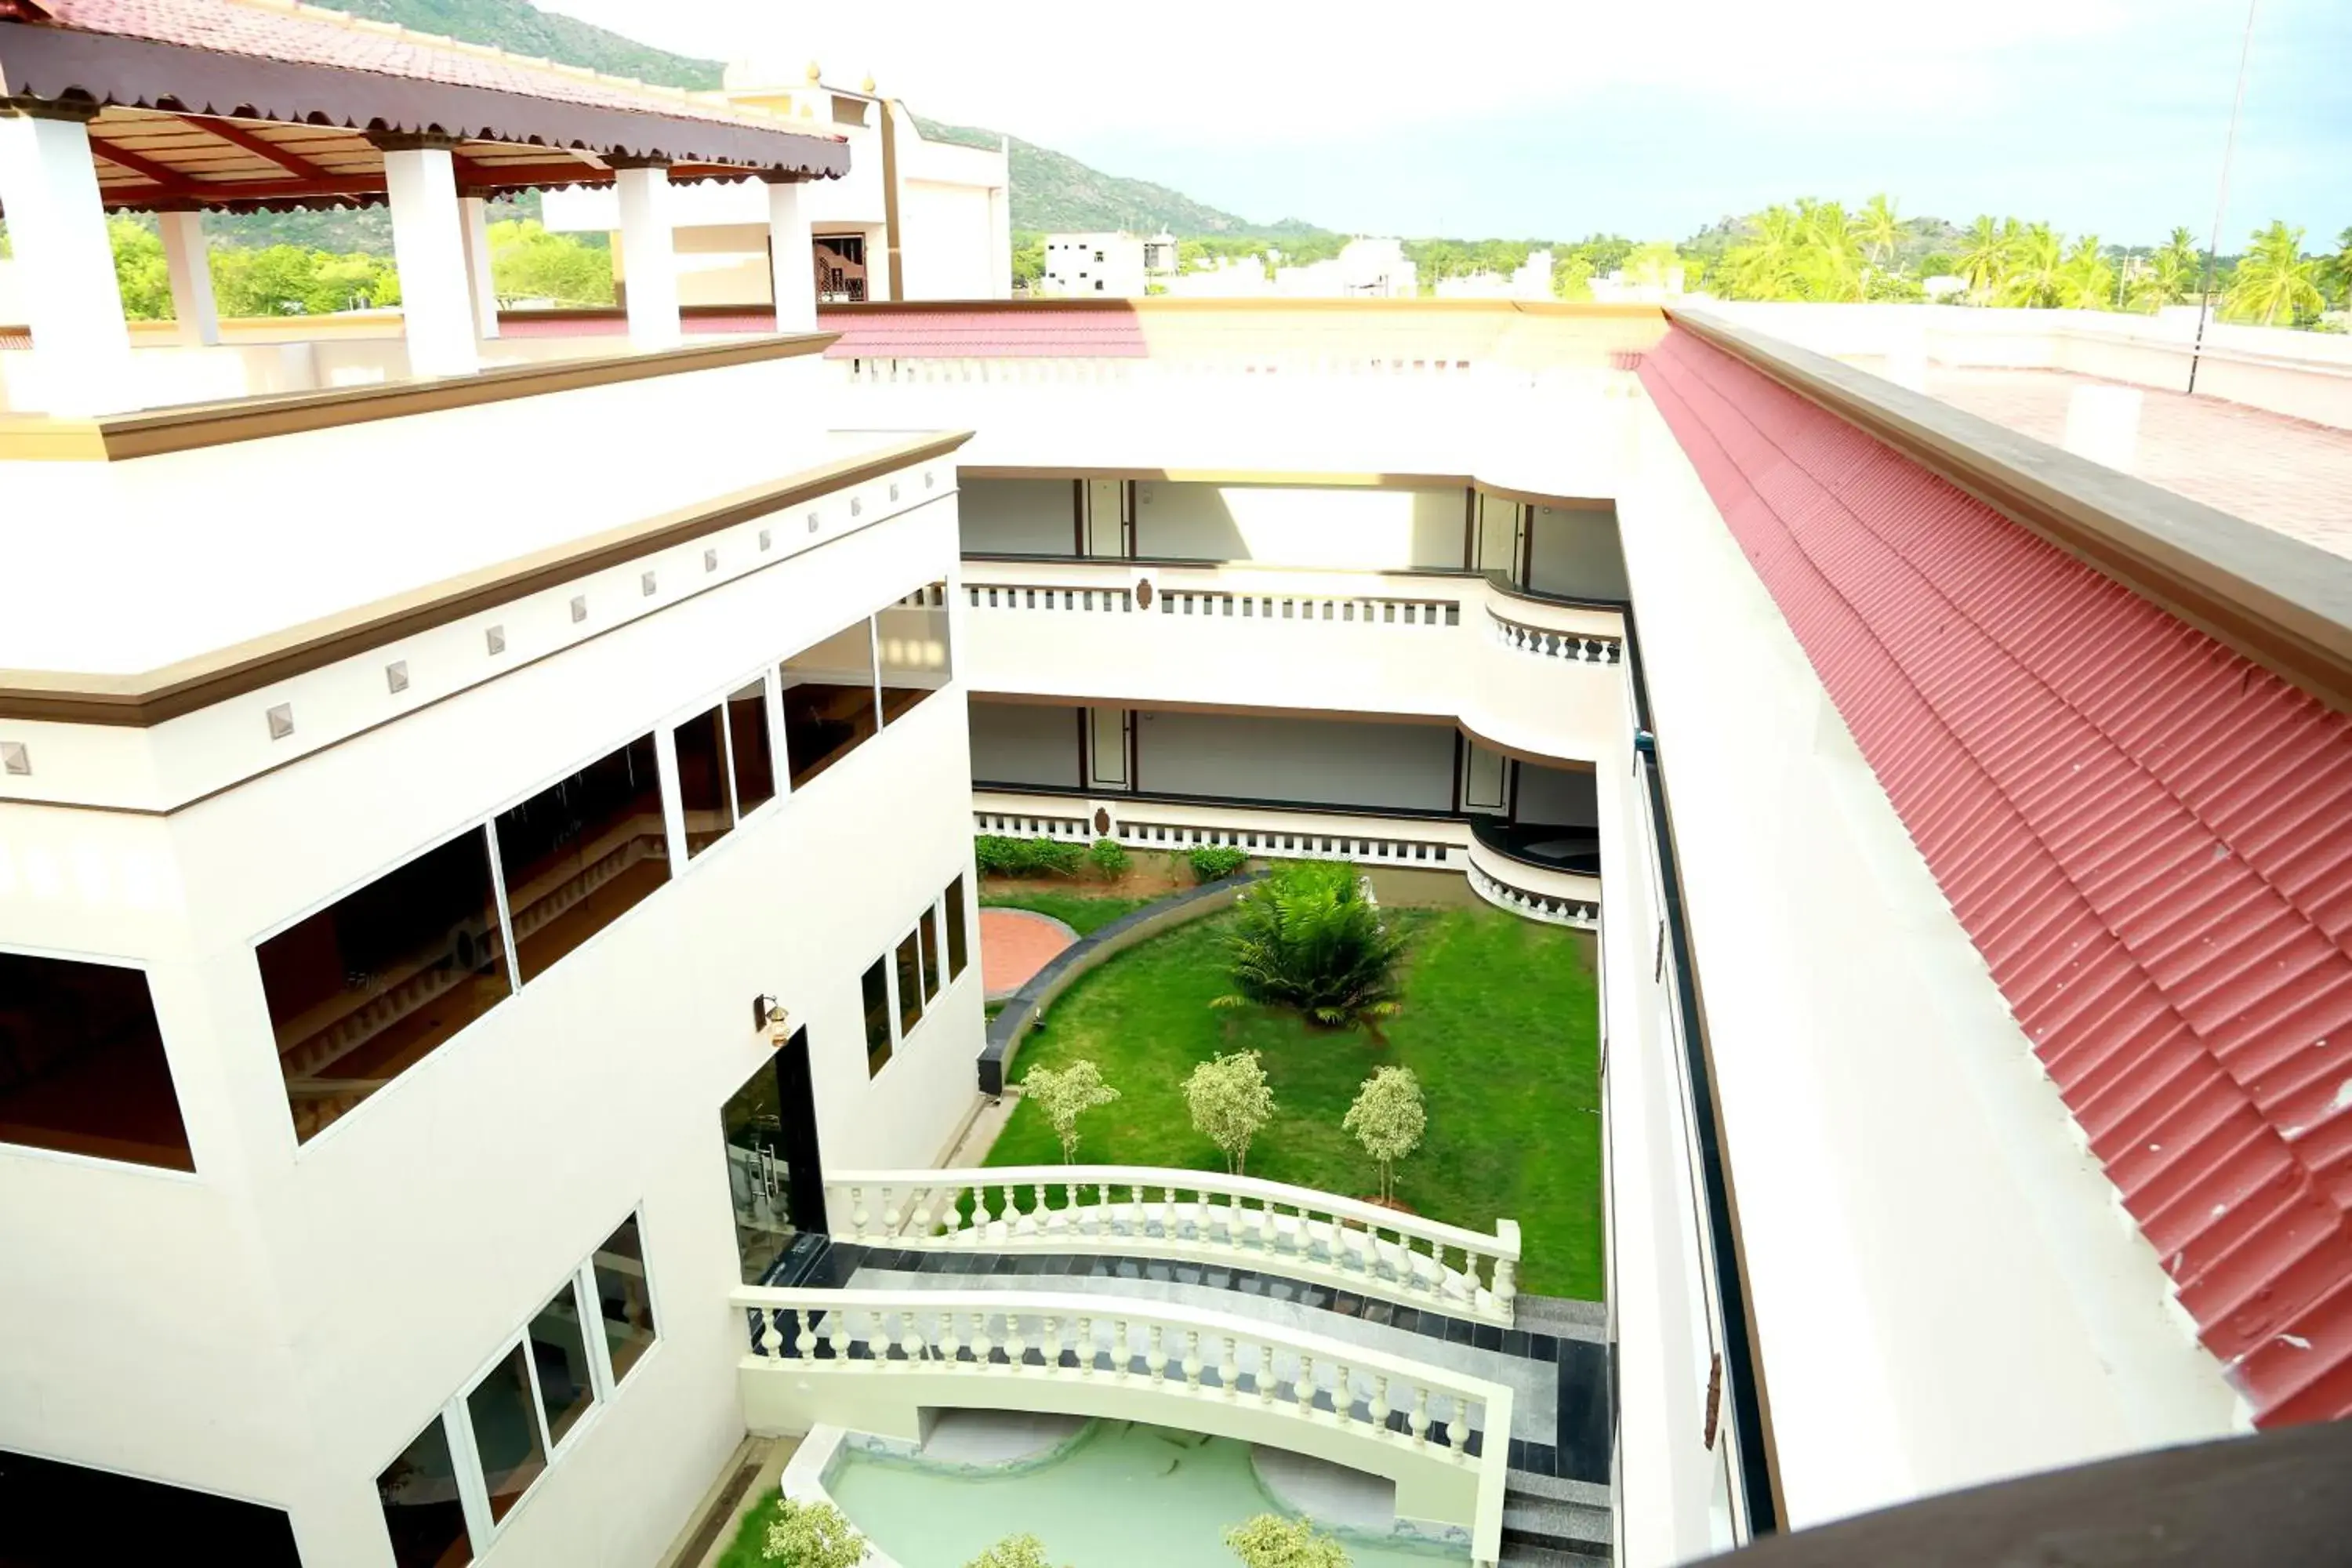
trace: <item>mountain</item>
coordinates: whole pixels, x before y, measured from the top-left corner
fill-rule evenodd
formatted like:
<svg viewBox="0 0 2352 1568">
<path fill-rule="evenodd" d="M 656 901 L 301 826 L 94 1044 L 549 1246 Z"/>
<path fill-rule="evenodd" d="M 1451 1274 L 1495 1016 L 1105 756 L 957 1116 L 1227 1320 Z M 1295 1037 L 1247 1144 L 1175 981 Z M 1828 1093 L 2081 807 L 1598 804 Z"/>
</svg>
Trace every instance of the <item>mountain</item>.
<svg viewBox="0 0 2352 1568">
<path fill-rule="evenodd" d="M 527 0 L 318 0 L 337 9 L 423 31 L 658 84 L 711 89 L 720 82 L 721 62 L 674 55 L 568 17 L 540 11 Z M 1237 235 L 1296 238 L 1323 232 L 1296 219 L 1258 226 L 1158 184 L 1106 174 L 1060 153 L 1013 138 L 1010 144 L 1013 227 L 1029 231 L 1168 230 L 1181 236 Z M 943 125 L 917 117 L 924 135 L 995 149 L 1001 142 L 995 131 Z"/>
</svg>

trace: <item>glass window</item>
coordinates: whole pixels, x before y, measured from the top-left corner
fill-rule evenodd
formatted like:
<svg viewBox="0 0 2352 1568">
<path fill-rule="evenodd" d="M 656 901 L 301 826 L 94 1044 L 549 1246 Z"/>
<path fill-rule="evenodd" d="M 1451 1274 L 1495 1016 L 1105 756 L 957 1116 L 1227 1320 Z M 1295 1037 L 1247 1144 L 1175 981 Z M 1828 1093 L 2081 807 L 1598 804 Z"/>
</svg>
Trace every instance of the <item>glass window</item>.
<svg viewBox="0 0 2352 1568">
<path fill-rule="evenodd" d="M 396 1568 L 458 1568 L 472 1562 L 471 1545 L 445 1423 L 437 1415 L 377 1478 L 377 1489 Z"/>
<path fill-rule="evenodd" d="M 727 706 L 738 816 L 748 815 L 775 795 L 775 778 L 765 697 L 765 681 L 763 677 L 729 695 Z"/>
<path fill-rule="evenodd" d="M 468 1393 L 465 1403 L 480 1463 L 493 1521 L 502 1521 L 546 1468 L 546 1453 L 524 1345 L 519 1344 Z"/>
<path fill-rule="evenodd" d="M 865 618 L 785 660 L 781 668 L 787 760 L 792 785 L 797 789 L 875 734 L 877 729 L 870 623 Z"/>
<path fill-rule="evenodd" d="M 726 740 L 721 709 L 718 706 L 678 725 L 674 734 L 687 851 L 690 858 L 721 838 L 733 827 L 734 819 L 727 773 Z"/>
<path fill-rule="evenodd" d="M 595 1399 L 587 1342 L 580 1309 L 577 1281 L 569 1281 L 532 1321 L 528 1335 L 551 1444 L 560 1444 L 568 1431 L 593 1405 Z"/>
<path fill-rule="evenodd" d="M 949 620 L 945 584 L 931 584 L 876 616 L 884 722 L 894 721 L 936 689 L 945 687 L 950 678 Z"/>
<path fill-rule="evenodd" d="M 617 1385 L 656 1341 L 656 1332 L 637 1217 L 633 1215 L 600 1247 L 593 1260 L 593 1271 L 605 1331 L 614 1384 Z"/>
<path fill-rule="evenodd" d="M 890 1058 L 892 1052 L 892 1036 L 886 959 L 877 959 L 865 973 L 861 982 L 868 1056 L 869 1077 L 876 1075 Z"/>
<path fill-rule="evenodd" d="M 133 968 L 0 952 L 0 1142 L 186 1171 L 194 1166 L 145 973 Z"/>
<path fill-rule="evenodd" d="M 918 950 L 918 935 L 911 931 L 898 946 L 896 956 L 898 1004 L 901 1037 L 911 1032 L 919 1021 L 923 1005 Z"/>
<path fill-rule="evenodd" d="M 671 873 L 654 738 L 647 734 L 501 814 L 496 820 L 497 844 L 523 982 L 535 978 L 667 882 Z"/>
<path fill-rule="evenodd" d="M 476 828 L 434 848 L 261 943 L 256 952 L 298 1137 L 307 1141 L 510 994 L 484 835 Z"/>
<path fill-rule="evenodd" d="M 950 981 L 961 977 L 967 963 L 967 942 L 965 923 L 963 879 L 959 877 L 950 883 L 945 898 L 947 930 L 948 971 Z"/>
<path fill-rule="evenodd" d="M 942 975 L 940 963 L 937 913 L 935 910 L 926 910 L 919 927 L 920 942 L 925 999 L 927 1003 L 936 999 L 941 984 Z"/>
</svg>

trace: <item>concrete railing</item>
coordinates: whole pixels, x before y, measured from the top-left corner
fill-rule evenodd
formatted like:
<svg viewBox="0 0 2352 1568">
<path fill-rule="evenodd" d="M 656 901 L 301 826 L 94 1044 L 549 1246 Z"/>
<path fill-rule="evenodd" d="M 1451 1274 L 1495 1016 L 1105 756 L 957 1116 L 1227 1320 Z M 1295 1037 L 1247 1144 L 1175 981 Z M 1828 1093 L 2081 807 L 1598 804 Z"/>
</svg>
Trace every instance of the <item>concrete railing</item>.
<svg viewBox="0 0 2352 1568">
<path fill-rule="evenodd" d="M 1471 837 L 1470 826 L 1457 819 L 1386 816 L 1375 811 L 1349 812 L 1306 806 L 1163 800 L 1114 794 L 1065 795 L 982 788 L 972 797 L 975 833 L 1017 837 L 1045 837 L 1087 842 L 1108 837 L 1138 852 L 1183 851 L 1201 847 L 1233 847 L 1254 856 L 1339 860 L 1429 869 L 1462 870 Z"/>
<path fill-rule="evenodd" d="M 906 1250 L 1040 1253 L 1167 1258 L 1254 1268 L 1383 1299 L 1508 1325 L 1513 1322 L 1520 1246 L 1518 1225 L 1504 1218 L 1492 1236 L 1305 1187 L 1215 1173 L 1168 1168 L 1045 1165 L 964 1169 L 832 1173 L 824 1184 L 834 1237 Z"/>
<path fill-rule="evenodd" d="M 952 1407 L 1044 1411 L 1152 1423 L 1293 1450 L 1391 1479 L 1398 1516 L 1459 1535 L 1477 1565 L 1499 1561 L 1513 1395 L 1508 1387 L 1333 1339 L 1216 1312 L 1097 1296 L 1003 1290 L 844 1290 L 739 1287 L 728 1300 L 747 1315 L 749 1352 L 738 1365 L 747 1427 L 759 1436 L 798 1436 L 821 1424 L 919 1441 L 926 1412 Z"/>
<path fill-rule="evenodd" d="M 1599 877 L 1538 866 L 1507 855 L 1473 838 L 1467 851 L 1465 872 L 1473 890 L 1491 904 L 1532 920 L 1590 930 L 1598 930 L 1601 906 L 1601 882 Z"/>
</svg>

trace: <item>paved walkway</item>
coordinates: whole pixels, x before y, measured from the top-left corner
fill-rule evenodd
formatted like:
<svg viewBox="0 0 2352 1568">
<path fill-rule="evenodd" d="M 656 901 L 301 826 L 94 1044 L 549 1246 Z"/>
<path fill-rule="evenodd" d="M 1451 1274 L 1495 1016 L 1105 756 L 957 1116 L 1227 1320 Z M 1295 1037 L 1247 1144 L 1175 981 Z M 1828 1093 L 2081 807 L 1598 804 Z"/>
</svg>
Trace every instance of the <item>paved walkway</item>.
<svg viewBox="0 0 2352 1568">
<path fill-rule="evenodd" d="M 2352 557 L 2352 434 L 2212 398 L 2145 388 L 2135 473 L 2153 484 L 2296 538 L 2340 556 Z M 2063 446 L 2068 402 L 2076 386 L 2110 384 L 2066 372 L 1931 366 L 1925 389 L 1938 399 L 2033 438 Z"/>
<path fill-rule="evenodd" d="M 986 999 L 993 1001 L 1012 995 L 1060 952 L 1078 940 L 1076 932 L 1065 922 L 1034 911 L 1003 908 L 983 908 L 980 912 L 979 928 Z"/>
</svg>

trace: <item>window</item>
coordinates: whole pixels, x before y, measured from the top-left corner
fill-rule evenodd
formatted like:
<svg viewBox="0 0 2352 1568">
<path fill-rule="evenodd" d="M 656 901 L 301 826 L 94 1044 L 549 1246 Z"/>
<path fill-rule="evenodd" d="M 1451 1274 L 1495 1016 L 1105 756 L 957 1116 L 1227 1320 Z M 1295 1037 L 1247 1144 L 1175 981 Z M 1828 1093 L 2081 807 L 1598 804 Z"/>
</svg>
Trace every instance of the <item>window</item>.
<svg viewBox="0 0 2352 1568">
<path fill-rule="evenodd" d="M 474 1560 L 464 1503 L 444 1421 L 437 1415 L 377 1478 L 378 1495 L 397 1568 L 459 1568 Z"/>
<path fill-rule="evenodd" d="M 899 1020 L 901 1036 L 912 1031 L 920 1019 L 923 1001 L 920 980 L 917 934 L 910 931 L 897 947 L 896 960 Z"/>
<path fill-rule="evenodd" d="M 748 815 L 775 795 L 775 780 L 765 692 L 764 676 L 729 695 L 726 707 L 738 816 Z"/>
<path fill-rule="evenodd" d="M 722 707 L 715 707 L 677 726 L 674 736 L 687 852 L 689 859 L 723 837 L 734 826 L 734 812 L 729 783 L 725 714 Z"/>
<path fill-rule="evenodd" d="M 466 1405 L 475 1447 L 479 1459 L 492 1522 L 502 1521 L 546 1468 L 546 1450 L 525 1344 L 518 1344 L 467 1394 Z"/>
<path fill-rule="evenodd" d="M 968 953 L 964 908 L 965 902 L 963 878 L 958 877 L 950 884 L 946 896 L 947 942 L 949 975 L 950 981 L 960 978 L 966 966 Z"/>
<path fill-rule="evenodd" d="M 194 1168 L 146 975 L 139 970 L 99 963 L 0 952 L 0 1142 L 184 1171 Z"/>
<path fill-rule="evenodd" d="M 894 721 L 932 692 L 945 686 L 950 678 L 947 598 L 945 583 L 934 583 L 879 612 L 876 617 L 880 668 L 879 679 L 884 722 Z"/>
<path fill-rule="evenodd" d="M 11 1568 L 89 1568 L 93 1564 L 164 1558 L 208 1561 L 247 1568 L 302 1568 L 289 1519 L 284 1510 L 81 1465 L 0 1449 L 0 1562 Z M 12 1397 L 11 1415 L 28 1408 Z"/>
<path fill-rule="evenodd" d="M 558 1445 L 595 1402 L 594 1379 L 580 1302 L 577 1279 L 567 1282 L 533 1320 L 527 1335 L 551 1445 Z"/>
<path fill-rule="evenodd" d="M 919 929 L 920 939 L 921 960 L 924 981 L 924 1000 L 928 1003 L 936 999 L 941 985 L 938 933 L 937 910 L 926 910 L 923 914 Z"/>
<path fill-rule="evenodd" d="M 781 667 L 787 763 L 793 786 L 797 789 L 875 734 L 879 727 L 875 693 L 872 637 L 869 620 L 863 618 L 788 659 Z"/>
<path fill-rule="evenodd" d="M 499 815 L 494 826 L 522 983 L 535 978 L 667 882 L 671 873 L 654 738 L 646 734 Z"/>
<path fill-rule="evenodd" d="M 604 1328 L 613 1385 L 617 1386 L 657 1339 L 637 1216 L 632 1215 L 600 1247 L 592 1260 L 593 1280 Z"/>
<path fill-rule="evenodd" d="M 877 959 L 864 973 L 861 983 L 868 1057 L 869 1077 L 877 1075 L 891 1058 L 893 1039 L 886 960 Z"/>
<path fill-rule="evenodd" d="M 484 834 L 477 827 L 436 847 L 259 944 L 257 957 L 298 1138 L 308 1141 L 511 994 Z"/>
</svg>

